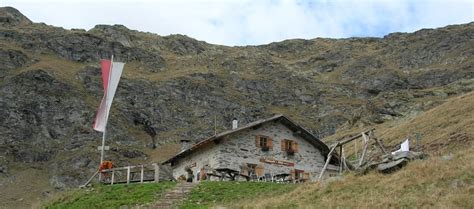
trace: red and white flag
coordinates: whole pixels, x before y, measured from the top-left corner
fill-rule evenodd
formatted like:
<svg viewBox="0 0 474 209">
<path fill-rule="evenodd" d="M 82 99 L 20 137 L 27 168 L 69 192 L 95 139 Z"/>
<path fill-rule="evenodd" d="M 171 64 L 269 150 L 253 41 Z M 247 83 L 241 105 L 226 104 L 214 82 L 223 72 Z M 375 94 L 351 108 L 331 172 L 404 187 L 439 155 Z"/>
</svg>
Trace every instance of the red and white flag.
<svg viewBox="0 0 474 209">
<path fill-rule="evenodd" d="M 109 113 L 113 98 L 117 88 L 123 69 L 125 63 L 118 62 L 114 62 L 110 60 L 102 60 L 100 61 L 102 72 L 102 78 L 103 82 L 104 94 L 93 125 L 94 130 L 101 132 L 104 132 L 106 126 Z"/>
</svg>

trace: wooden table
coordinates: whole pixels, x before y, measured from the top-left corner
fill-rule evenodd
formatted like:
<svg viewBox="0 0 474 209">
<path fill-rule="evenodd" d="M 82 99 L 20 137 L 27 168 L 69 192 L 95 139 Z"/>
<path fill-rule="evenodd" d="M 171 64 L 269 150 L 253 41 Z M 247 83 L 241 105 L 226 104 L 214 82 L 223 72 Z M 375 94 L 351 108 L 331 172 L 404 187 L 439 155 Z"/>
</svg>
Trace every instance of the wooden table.
<svg viewBox="0 0 474 209">
<path fill-rule="evenodd" d="M 288 180 L 286 179 L 289 175 L 290 177 L 290 174 L 285 173 L 279 174 L 278 174 L 273 177 L 277 179 L 277 182 L 285 182 Z"/>
<path fill-rule="evenodd" d="M 241 174 L 237 171 L 232 169 L 226 168 L 222 168 L 218 169 L 214 169 L 221 174 L 220 181 L 224 180 L 224 178 L 229 177 L 231 181 L 235 181 L 235 177 L 240 175 Z"/>
</svg>

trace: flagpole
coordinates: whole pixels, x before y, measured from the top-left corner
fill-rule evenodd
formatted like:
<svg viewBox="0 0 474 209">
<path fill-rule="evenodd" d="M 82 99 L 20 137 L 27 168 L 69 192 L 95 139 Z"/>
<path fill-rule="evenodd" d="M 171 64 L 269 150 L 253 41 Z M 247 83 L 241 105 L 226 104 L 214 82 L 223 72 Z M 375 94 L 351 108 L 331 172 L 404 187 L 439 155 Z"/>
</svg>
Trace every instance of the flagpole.
<svg viewBox="0 0 474 209">
<path fill-rule="evenodd" d="M 104 151 L 105 146 L 106 130 L 107 123 L 108 119 L 108 115 L 107 106 L 108 108 L 107 100 L 109 89 L 109 87 L 107 87 L 107 90 L 105 94 L 105 104 L 106 108 L 105 117 L 106 118 L 105 123 L 102 140 L 101 153 L 100 162 L 101 164 L 104 160 L 105 150 Z M 113 54 L 111 57 L 111 62 L 109 72 L 108 84 L 110 84 L 110 78 L 112 73 L 113 59 Z"/>
</svg>

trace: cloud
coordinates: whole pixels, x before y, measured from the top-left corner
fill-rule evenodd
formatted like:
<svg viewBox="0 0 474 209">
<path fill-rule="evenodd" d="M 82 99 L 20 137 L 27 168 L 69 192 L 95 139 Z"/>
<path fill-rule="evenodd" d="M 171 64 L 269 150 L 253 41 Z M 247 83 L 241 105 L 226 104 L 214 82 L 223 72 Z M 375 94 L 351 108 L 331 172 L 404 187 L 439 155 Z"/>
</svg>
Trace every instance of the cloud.
<svg viewBox="0 0 474 209">
<path fill-rule="evenodd" d="M 424 28 L 440 27 L 451 24 L 458 24 L 474 21 L 474 2 L 465 0 L 454 1 L 426 0 L 411 1 L 407 0 L 358 0 L 321 0 L 317 1 L 303 0 L 248 0 L 240 1 L 220 0 L 196 0 L 192 1 L 178 0 L 153 1 L 141 0 L 137 1 L 113 0 L 98 1 L 86 0 L 67 1 L 51 0 L 42 1 L 24 0 L 3 0 L 1 6 L 14 6 L 34 21 L 68 28 L 82 28 L 89 29 L 98 24 L 122 24 L 132 29 L 156 33 L 160 35 L 179 34 L 185 34 L 191 37 L 211 43 L 227 45 L 249 45 L 261 44 L 295 38 L 303 38 L 307 39 L 319 37 L 339 38 L 357 36 L 382 36 L 392 32 L 410 32 Z"/>
</svg>

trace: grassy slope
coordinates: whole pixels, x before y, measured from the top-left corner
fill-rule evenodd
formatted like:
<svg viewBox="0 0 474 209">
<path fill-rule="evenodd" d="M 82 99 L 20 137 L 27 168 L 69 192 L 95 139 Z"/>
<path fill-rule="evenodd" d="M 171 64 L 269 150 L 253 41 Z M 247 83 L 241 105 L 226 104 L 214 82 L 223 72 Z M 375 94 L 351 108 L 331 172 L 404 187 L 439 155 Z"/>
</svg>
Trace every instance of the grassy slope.
<svg viewBox="0 0 474 209">
<path fill-rule="evenodd" d="M 118 208 L 124 205 L 128 206 L 139 205 L 153 202 L 161 196 L 167 190 L 175 186 L 175 182 L 162 182 L 157 184 L 153 183 L 141 184 L 125 185 L 103 186 L 97 186 L 86 189 L 77 189 L 69 191 L 58 196 L 43 205 L 44 208 Z"/>
<path fill-rule="evenodd" d="M 281 208 L 381 208 L 391 207 L 400 208 L 470 208 L 474 207 L 474 163 L 474 102 L 474 92 L 450 99 L 443 104 L 416 117 L 396 125 L 392 124 L 378 127 L 381 138 L 389 143 L 393 143 L 415 131 L 423 133 L 422 149 L 430 154 L 430 159 L 413 162 L 403 169 L 393 174 L 385 175 L 373 172 L 363 176 L 347 175 L 342 179 L 322 184 L 310 184 L 299 187 L 290 193 L 258 201 L 244 201 L 233 204 L 233 207 L 256 208 L 273 208 L 277 206 Z"/>
<path fill-rule="evenodd" d="M 216 205 L 229 204 L 229 203 L 241 200 L 249 200 L 267 198 L 271 196 L 283 194 L 296 188 L 296 185 L 288 184 L 279 184 L 260 182 L 204 182 L 192 191 L 188 198 L 180 207 L 185 209 L 196 208 L 207 208 Z"/>
</svg>

